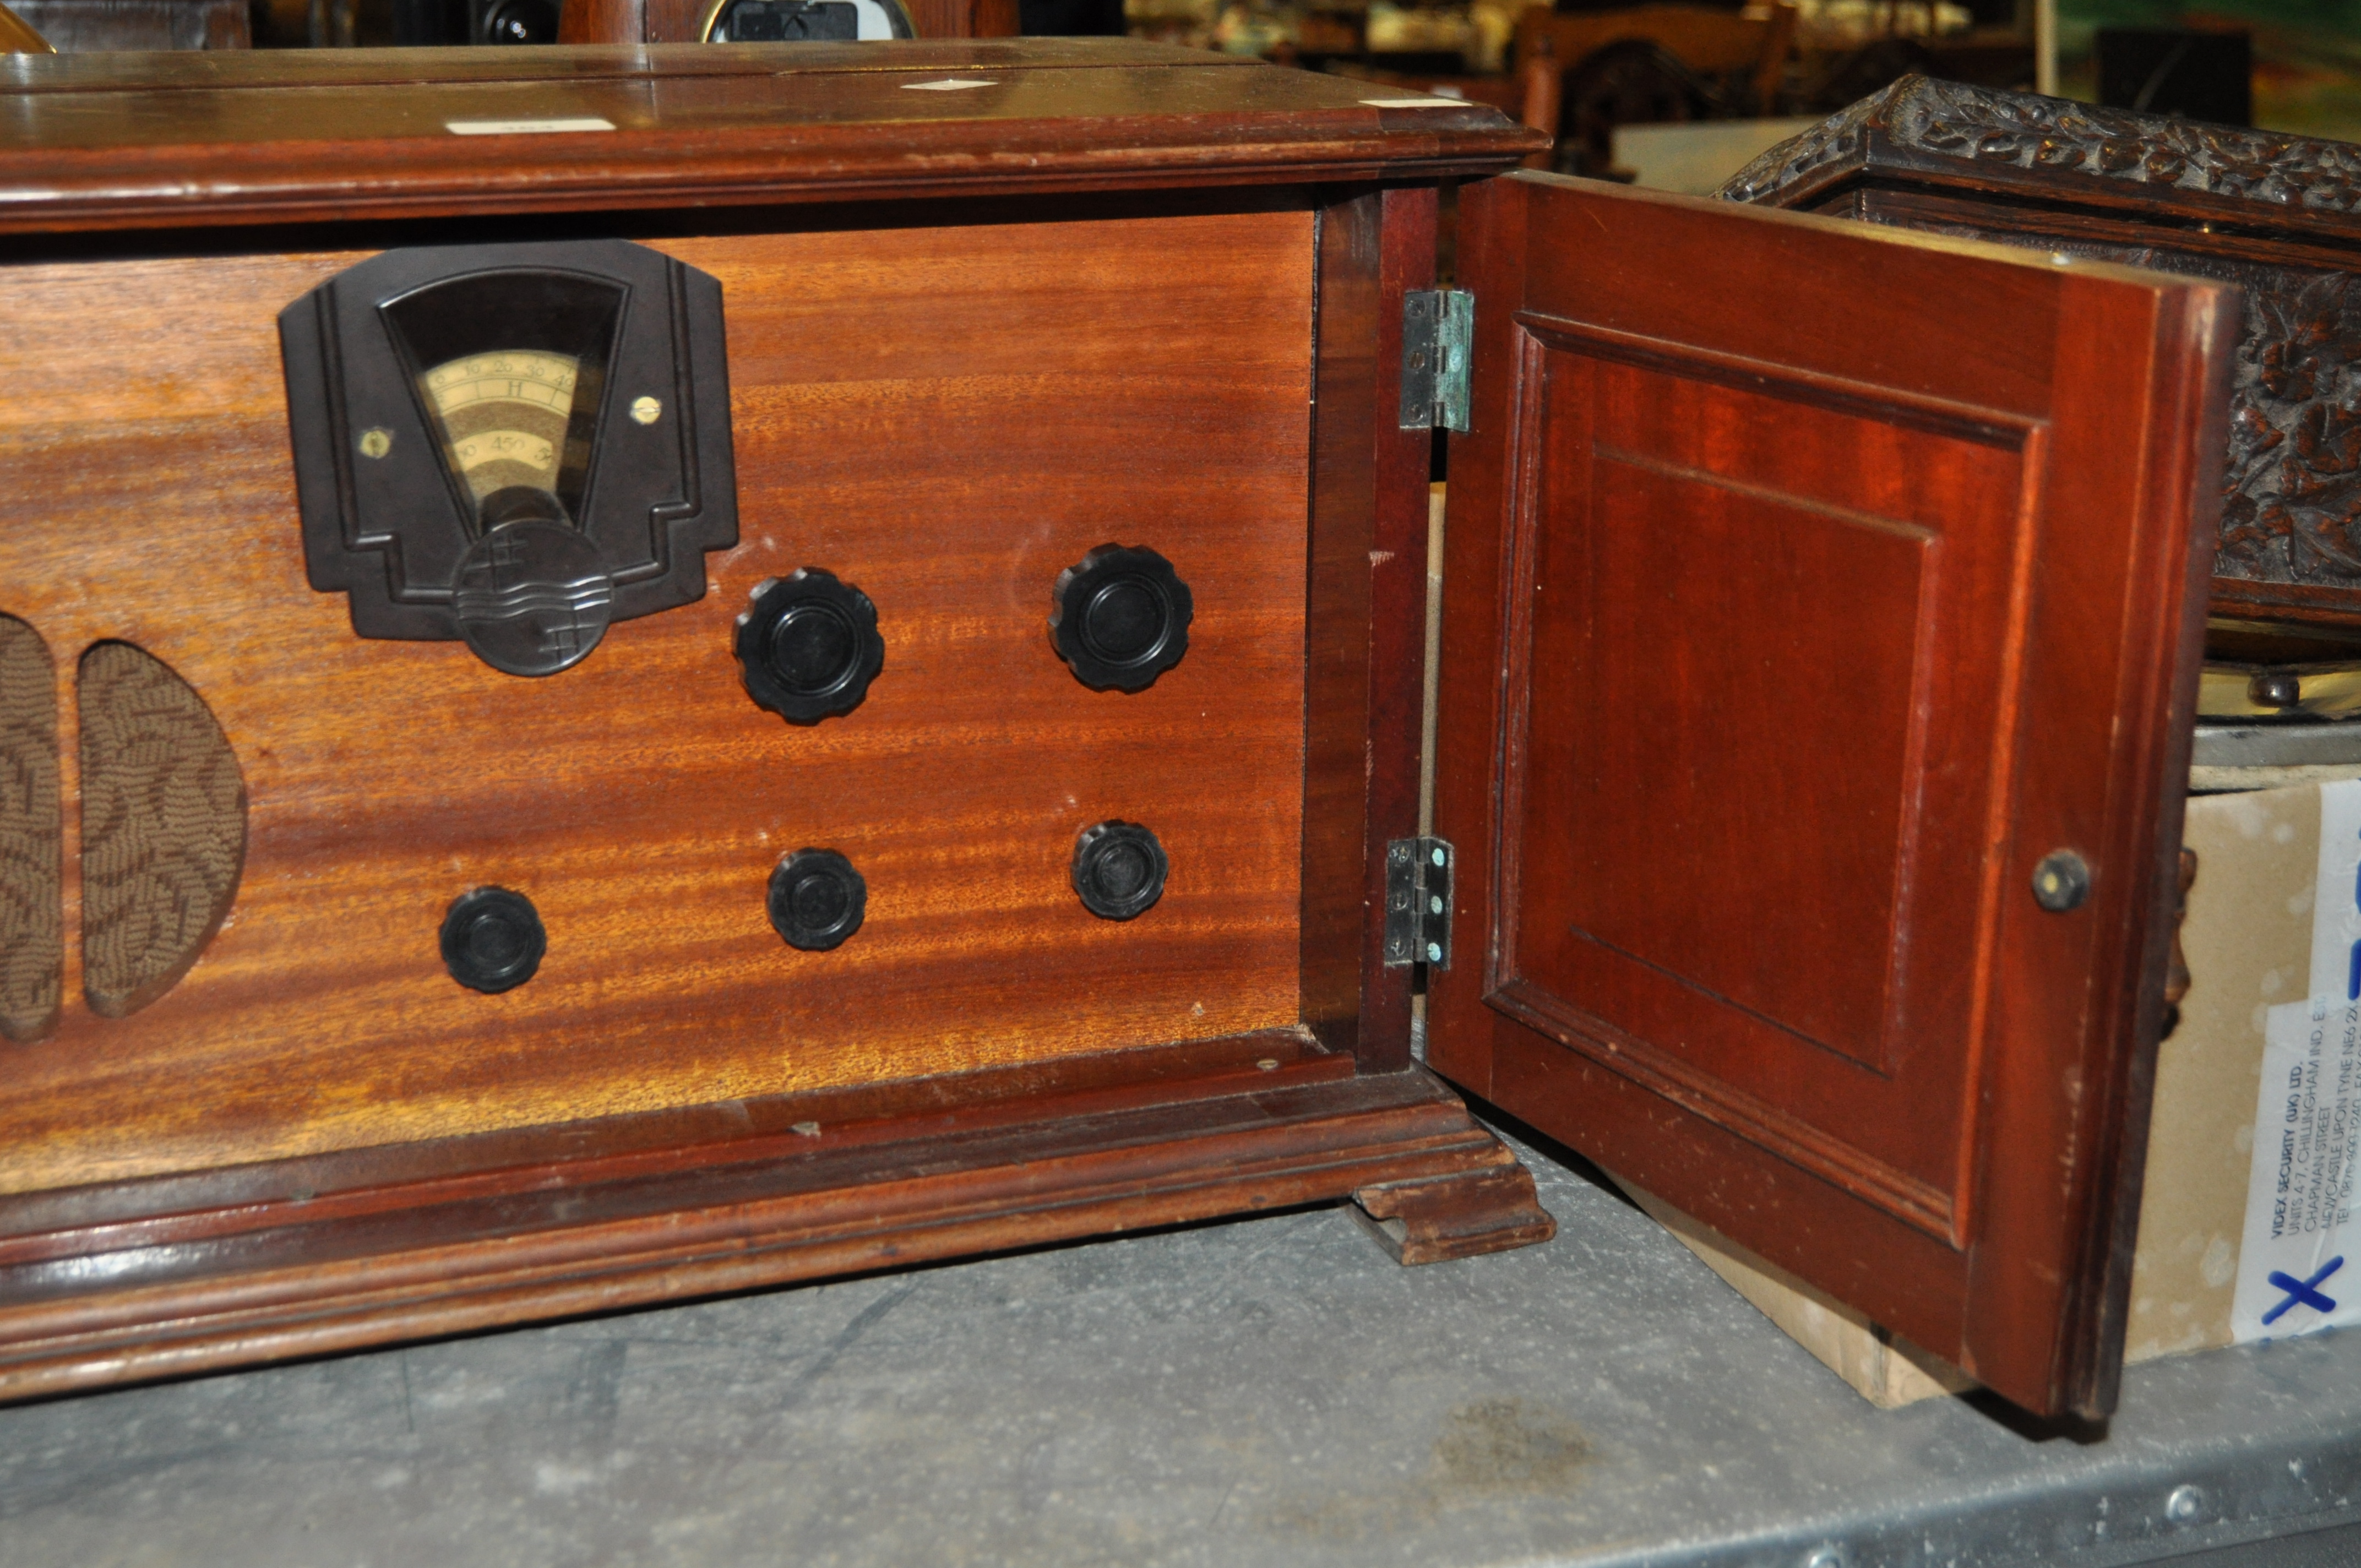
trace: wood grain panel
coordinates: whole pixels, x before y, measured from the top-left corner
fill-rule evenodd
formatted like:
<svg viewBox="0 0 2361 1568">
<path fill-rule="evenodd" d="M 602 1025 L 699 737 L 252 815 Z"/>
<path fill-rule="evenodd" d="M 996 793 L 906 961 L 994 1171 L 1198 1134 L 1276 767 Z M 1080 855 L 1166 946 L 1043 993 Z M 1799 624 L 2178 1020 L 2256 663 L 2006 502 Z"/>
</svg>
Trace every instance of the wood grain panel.
<svg viewBox="0 0 2361 1568">
<path fill-rule="evenodd" d="M 0 578 L 22 592 L 12 607 L 57 647 L 120 637 L 166 659 L 210 704 L 248 772 L 250 838 L 243 893 L 212 948 L 170 995 L 120 1023 L 71 1009 L 55 1036 L 20 1058 L 0 1118 L 0 1189 L 14 1190 L 1229 1035 L 1296 1022 L 1312 218 L 1287 213 L 680 240 L 661 247 L 721 280 L 727 302 L 742 545 L 712 560 L 702 603 L 620 625 L 583 666 L 544 681 L 500 676 L 457 645 L 364 641 L 302 577 L 273 320 L 278 309 L 357 256 L 236 257 L 20 268 L 10 277 L 0 450 L 21 484 L 0 503 Z M 804 565 L 828 566 L 876 599 L 889 652 L 865 704 L 850 717 L 795 729 L 747 700 L 730 651 L 731 622 L 755 584 Z M 1089 692 L 1049 645 L 1049 590 L 1060 568 L 1109 540 L 1160 549 L 1194 589 L 1198 615 L 1186 661 L 1142 694 Z M 463 991 L 442 972 L 434 934 L 451 897 L 482 883 L 525 892 L 551 932 L 539 977 L 500 997 Z M 780 855 L 809 843 L 839 849 L 869 878 L 868 924 L 832 954 L 785 948 L 763 916 L 764 880 Z M 1111 816 L 1151 825 L 1173 863 L 1163 902 L 1128 924 L 1089 916 L 1066 883 L 1074 834 Z M 100 377 L 29 324 L 65 320 L 118 354 Z"/>
<path fill-rule="evenodd" d="M 1967 1080 L 1977 972 L 1955 959 L 1984 940 L 1982 847 L 1994 809 L 2009 706 L 2002 646 L 2024 583 L 2037 502 L 2019 451 L 2026 429 L 1973 439 L 1927 425 L 1923 409 L 1816 380 L 1723 386 L 1662 344 L 1645 366 L 1598 357 L 1609 346 L 1530 318 L 1528 440 L 1534 480 L 1506 548 L 1520 565 L 1509 595 L 1527 618 L 1510 653 L 1511 766 L 1501 785 L 1506 835 L 1496 988 L 1571 1044 L 1609 1036 L 1618 1061 L 1941 1235 L 1952 1233 L 1960 1146 L 1975 1130 Z M 1844 760 L 1813 765 L 1806 795 L 1781 786 L 1806 756 Z"/>
<path fill-rule="evenodd" d="M 1429 1056 L 1438 1068 L 2035 1409 L 2101 1414 L 2112 1405 L 2163 965 L 2235 310 L 2214 285 L 1519 174 L 1466 192 L 1460 252 L 1478 299 L 1473 432 L 1455 445 L 1436 829 L 1460 845 L 1455 895 L 1483 924 L 1483 959 L 1434 977 Z M 2092 868 L 2089 899 L 2057 912 L 2036 904 L 2034 867 L 2062 849 Z"/>
</svg>

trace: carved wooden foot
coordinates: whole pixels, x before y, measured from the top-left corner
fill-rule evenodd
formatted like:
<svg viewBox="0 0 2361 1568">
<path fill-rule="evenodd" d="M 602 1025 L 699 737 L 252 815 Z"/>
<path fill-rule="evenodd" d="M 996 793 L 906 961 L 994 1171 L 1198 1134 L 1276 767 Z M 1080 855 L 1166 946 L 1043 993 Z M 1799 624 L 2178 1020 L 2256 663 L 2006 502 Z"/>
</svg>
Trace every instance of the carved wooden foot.
<svg viewBox="0 0 2361 1568">
<path fill-rule="evenodd" d="M 1399 1263 L 1417 1265 L 1508 1250 L 1549 1240 L 1555 1233 L 1554 1220 L 1539 1205 L 1532 1178 L 1502 1146 L 1500 1165 L 1440 1177 L 1363 1187 L 1353 1194 L 1354 1214 Z"/>
</svg>

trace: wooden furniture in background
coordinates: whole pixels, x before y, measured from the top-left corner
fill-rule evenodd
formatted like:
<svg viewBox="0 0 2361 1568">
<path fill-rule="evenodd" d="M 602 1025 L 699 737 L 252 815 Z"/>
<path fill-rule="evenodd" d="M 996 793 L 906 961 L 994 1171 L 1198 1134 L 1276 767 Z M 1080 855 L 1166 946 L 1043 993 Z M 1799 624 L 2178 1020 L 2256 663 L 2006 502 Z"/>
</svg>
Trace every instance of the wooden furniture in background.
<svg viewBox="0 0 2361 1568">
<path fill-rule="evenodd" d="M 1611 171 L 1613 131 L 1618 125 L 1676 123 L 1703 118 L 1774 114 L 1795 38 L 1796 7 L 1781 0 L 1759 15 L 1685 5 L 1645 5 L 1632 9 L 1558 13 L 1538 6 L 1520 17 L 1511 60 L 1522 87 L 1520 118 L 1559 142 L 1554 153 L 1530 165 L 1603 177 Z"/>
<path fill-rule="evenodd" d="M 251 47 L 250 20 L 246 0 L 16 0 L 16 16 L 58 51 L 240 49 Z"/>
<path fill-rule="evenodd" d="M 1572 71 L 1591 56 L 1616 46 L 1642 42 L 1661 48 L 1694 74 L 1723 89 L 1729 113 L 1743 115 L 1773 114 L 1794 43 L 1797 11 L 1787 0 L 1775 0 L 1759 15 L 1689 5 L 1647 5 L 1628 9 L 1559 13 L 1543 6 L 1528 10 L 1519 18 L 1511 61 L 1519 68 L 1540 57 L 1554 60 L 1562 71 Z"/>
<path fill-rule="evenodd" d="M 29 1395 L 1283 1205 L 1352 1200 L 1407 1262 L 1520 1245 L 1548 1235 L 1528 1177 L 1412 1055 L 1410 996 L 1426 953 L 1433 1066 L 2037 1409 L 2102 1412 L 2112 1398 L 2147 1062 L 2152 1060 L 2227 293 L 2203 282 L 1961 253 L 1917 236 L 1520 173 L 1543 138 L 1481 108 L 1191 51 L 1092 40 L 27 60 L 5 93 L 0 226 L 1 916 L 45 937 L 49 973 L 5 972 L 12 1032 L 0 1098 L 0 1394 Z M 727 321 L 727 392 L 620 379 L 586 429 L 656 473 L 667 419 L 696 436 L 711 532 L 666 565 L 686 591 L 604 629 L 595 649 L 537 678 L 505 674 L 390 588 L 427 581 L 458 491 L 403 455 L 428 449 L 407 371 L 378 389 L 337 379 L 313 290 L 409 247 L 595 242 L 654 259 L 636 312 L 717 298 Z M 821 567 L 865 594 L 884 663 L 858 707 L 789 726 L 741 685 L 741 613 Z M 203 809 L 132 825 L 163 851 L 93 863 L 117 815 L 157 797 L 100 780 L 80 739 L 128 644 L 209 713 L 236 768 L 165 769 Z M 1191 586 L 1188 652 L 1136 692 L 1080 683 L 1049 641 L 1052 586 L 1108 543 L 1146 546 Z M 1453 423 L 1436 832 L 1417 841 L 1430 427 Z M 1075 845 L 1112 819 L 1159 836 L 1170 870 L 1162 898 L 1134 919 L 1088 912 L 1071 881 Z M 857 931 L 824 950 L 786 945 L 765 888 L 805 850 L 828 849 L 867 879 Z M 1433 282 L 1439 181 L 1463 187 L 1462 276 L 1473 290 L 1472 406 L 1455 389 Z M 485 510 L 467 539 L 476 614 L 505 613 L 499 572 L 525 549 L 575 549 L 566 515 Z M 409 341 L 410 294 L 357 294 L 346 367 Z M 532 938 L 452 926 L 491 886 L 531 900 Z M 621 603 L 602 574 L 525 581 L 565 612 Z M 147 881 L 170 884 L 153 951 L 118 951 Z M 416 516 L 430 532 L 397 580 L 374 522 Z"/>
<path fill-rule="evenodd" d="M 2217 616 L 2349 637 L 2361 631 L 2361 472 L 2352 462 L 2361 357 L 2361 148 L 2247 129 L 2204 125 L 1921 78 L 1905 80 L 1757 160 L 1724 188 L 1724 198 L 1836 215 L 1891 227 L 1999 241 L 2069 257 L 2121 262 L 2234 283 L 2246 293 L 2221 492 L 2222 523 L 2211 594 Z"/>
</svg>

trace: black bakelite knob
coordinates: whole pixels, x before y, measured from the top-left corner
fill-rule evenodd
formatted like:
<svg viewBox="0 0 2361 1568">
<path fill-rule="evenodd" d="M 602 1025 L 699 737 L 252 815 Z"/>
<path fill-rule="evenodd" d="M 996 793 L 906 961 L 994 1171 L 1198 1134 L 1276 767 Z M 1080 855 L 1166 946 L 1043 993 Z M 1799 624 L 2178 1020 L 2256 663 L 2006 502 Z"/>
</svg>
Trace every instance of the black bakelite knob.
<svg viewBox="0 0 2361 1568">
<path fill-rule="evenodd" d="M 1185 655 L 1192 607 L 1191 594 L 1166 558 L 1151 549 L 1105 544 L 1091 551 L 1081 563 L 1063 571 L 1054 584 L 1049 628 L 1053 643 L 1078 679 L 1093 689 L 1143 690 Z"/>
<path fill-rule="evenodd" d="M 805 848 L 784 859 L 771 875 L 767 902 L 770 921 L 785 941 L 801 950 L 824 951 L 837 948 L 860 929 L 865 914 L 866 881 L 842 854 L 828 849 Z"/>
<path fill-rule="evenodd" d="M 470 890 L 451 903 L 440 931 L 440 950 L 448 971 L 460 984 L 482 992 L 499 994 L 532 980 L 546 950 L 546 933 L 533 903 L 522 894 L 489 885 Z"/>
<path fill-rule="evenodd" d="M 882 668 L 885 652 L 874 605 L 864 593 L 822 568 L 804 567 L 786 577 L 767 580 L 754 590 L 751 608 L 738 620 L 736 652 L 746 688 L 756 703 L 795 723 L 810 724 L 855 708 Z"/>
<path fill-rule="evenodd" d="M 614 587 L 598 545 L 562 520 L 562 510 L 546 493 L 515 486 L 497 492 L 484 502 L 486 518 L 506 518 L 478 539 L 460 561 L 453 604 L 461 636 L 480 660 L 504 674 L 542 677 L 566 669 L 587 657 L 605 635 L 612 617 Z M 510 503 L 522 499 L 544 498 L 558 517 L 538 516 Z"/>
<path fill-rule="evenodd" d="M 1169 861 L 1154 833 L 1144 826 L 1112 819 L 1085 829 L 1078 838 L 1071 870 L 1072 883 L 1086 909 L 1104 918 L 1126 921 L 1145 912 L 1160 899 L 1169 872 Z"/>
</svg>

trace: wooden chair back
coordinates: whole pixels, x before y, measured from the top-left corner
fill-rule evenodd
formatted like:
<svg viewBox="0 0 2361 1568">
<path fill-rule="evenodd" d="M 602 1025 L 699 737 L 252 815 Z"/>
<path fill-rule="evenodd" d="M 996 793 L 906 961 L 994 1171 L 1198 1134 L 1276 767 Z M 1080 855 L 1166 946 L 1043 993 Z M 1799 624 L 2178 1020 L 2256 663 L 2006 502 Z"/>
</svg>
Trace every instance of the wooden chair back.
<svg viewBox="0 0 2361 1568">
<path fill-rule="evenodd" d="M 1644 40 L 1661 46 L 1702 77 L 1735 80 L 1743 85 L 1743 101 L 1731 104 L 1742 112 L 1765 113 L 1774 103 L 1794 43 L 1797 11 L 1787 0 L 1776 0 L 1771 5 L 1735 12 L 1686 5 L 1649 5 L 1610 11 L 1557 14 L 1543 7 L 1526 11 L 1517 25 L 1513 59 L 1521 72 L 1545 57 L 1562 71 L 1608 46 L 1630 40 Z"/>
</svg>

